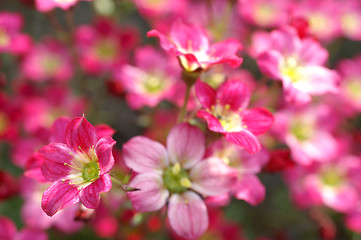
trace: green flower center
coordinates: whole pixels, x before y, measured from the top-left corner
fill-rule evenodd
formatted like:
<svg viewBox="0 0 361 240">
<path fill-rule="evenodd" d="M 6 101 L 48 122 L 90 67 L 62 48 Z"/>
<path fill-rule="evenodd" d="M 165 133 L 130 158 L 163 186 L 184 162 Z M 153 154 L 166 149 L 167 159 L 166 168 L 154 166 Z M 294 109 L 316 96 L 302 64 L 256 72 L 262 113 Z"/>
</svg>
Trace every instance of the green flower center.
<svg viewBox="0 0 361 240">
<path fill-rule="evenodd" d="M 292 134 L 300 141 L 306 141 L 312 138 L 314 131 L 314 126 L 312 123 L 305 121 L 296 121 L 296 122 L 292 124 L 291 129 Z"/>
<path fill-rule="evenodd" d="M 167 168 L 163 173 L 163 181 L 165 186 L 170 192 L 175 193 L 181 193 L 185 191 L 189 188 L 191 187 L 191 183 L 189 179 L 188 173 L 184 170 L 181 167 L 179 163 L 176 164 Z"/>
<path fill-rule="evenodd" d="M 334 186 L 339 186 L 342 182 L 343 177 L 342 176 L 336 169 L 329 169 L 322 173 L 321 177 L 324 184 L 326 185 L 336 187 Z"/>
<path fill-rule="evenodd" d="M 99 165 L 97 161 L 96 162 L 94 161 L 95 162 L 90 162 L 85 165 L 82 171 L 82 175 L 83 179 L 87 182 L 93 182 L 99 178 Z"/>
</svg>

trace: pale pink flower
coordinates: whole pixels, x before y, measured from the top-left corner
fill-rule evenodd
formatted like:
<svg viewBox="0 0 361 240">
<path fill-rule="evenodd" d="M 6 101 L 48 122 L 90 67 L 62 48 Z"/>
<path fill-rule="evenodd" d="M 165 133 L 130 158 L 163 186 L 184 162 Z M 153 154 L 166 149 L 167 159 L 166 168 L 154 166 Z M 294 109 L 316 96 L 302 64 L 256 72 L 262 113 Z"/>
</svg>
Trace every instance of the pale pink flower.
<svg viewBox="0 0 361 240">
<path fill-rule="evenodd" d="M 286 101 L 298 104 L 310 103 L 312 95 L 322 95 L 326 93 L 337 93 L 339 78 L 338 73 L 323 66 L 328 58 L 328 52 L 319 43 L 312 39 L 308 38 L 300 39 L 293 28 L 285 28 L 281 30 L 274 30 L 269 35 L 263 34 L 262 36 L 265 40 L 256 42 L 256 44 L 266 42 L 268 47 L 260 46 L 264 51 L 258 53 L 258 57 L 257 62 L 260 69 L 265 75 L 274 79 L 282 81 Z M 255 49 L 259 46 L 254 46 L 253 49 Z"/>
<path fill-rule="evenodd" d="M 160 210 L 168 201 L 168 217 L 170 225 L 175 232 L 182 237 L 194 239 L 202 235 L 208 227 L 208 221 L 207 208 L 200 195 L 214 196 L 228 192 L 234 183 L 237 177 L 237 171 L 227 166 L 221 159 L 214 157 L 203 159 L 205 148 L 205 138 L 201 131 L 196 127 L 192 126 L 187 123 L 182 123 L 173 128 L 167 138 L 167 149 L 159 143 L 144 137 L 139 136 L 133 138 L 123 146 L 124 160 L 127 166 L 138 173 L 128 185 L 141 190 L 127 193 L 135 210 L 143 212 L 148 212 Z"/>
</svg>

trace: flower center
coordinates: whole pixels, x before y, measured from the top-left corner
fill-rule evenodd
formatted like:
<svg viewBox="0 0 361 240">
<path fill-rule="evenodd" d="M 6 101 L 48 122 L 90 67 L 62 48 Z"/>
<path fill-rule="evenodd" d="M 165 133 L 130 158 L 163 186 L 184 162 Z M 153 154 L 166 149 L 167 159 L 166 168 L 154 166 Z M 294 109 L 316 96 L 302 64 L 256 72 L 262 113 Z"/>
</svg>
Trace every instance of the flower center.
<svg viewBox="0 0 361 240">
<path fill-rule="evenodd" d="M 247 127 L 246 126 L 242 126 L 242 121 L 240 116 L 238 112 L 232 111 L 231 112 L 230 107 L 228 104 L 224 106 L 223 106 L 219 104 L 214 105 L 216 106 L 212 106 L 212 111 L 213 115 L 217 118 L 225 131 L 230 132 L 238 132 L 244 130 L 242 129 Z"/>
<path fill-rule="evenodd" d="M 321 174 L 321 178 L 324 184 L 330 186 L 334 187 L 339 186 L 342 182 L 343 177 L 336 169 L 332 168 L 330 169 L 328 169 Z"/>
<path fill-rule="evenodd" d="M 117 50 L 116 43 L 111 39 L 105 39 L 98 42 L 95 48 L 96 54 L 101 60 L 105 60 L 110 61 L 115 59 L 116 58 Z"/>
<path fill-rule="evenodd" d="M 99 166 L 98 162 L 92 162 L 85 164 L 85 165 L 82 171 L 82 176 L 85 181 L 89 182 L 93 182 L 97 179 L 99 178 Z"/>
<path fill-rule="evenodd" d="M 151 75 L 146 78 L 146 79 L 143 83 L 144 88 L 147 93 L 154 94 L 161 92 L 164 88 L 164 83 L 163 79 L 159 76 Z"/>
<path fill-rule="evenodd" d="M 312 138 L 314 130 L 314 125 L 311 123 L 306 121 L 302 121 L 298 120 L 300 121 L 296 121 L 292 124 L 291 129 L 292 134 L 300 141 L 306 141 Z"/>
<path fill-rule="evenodd" d="M 357 100 L 361 98 L 361 79 L 357 78 L 353 78 L 349 80 L 348 81 L 345 86 L 346 92 L 352 99 L 353 100 Z"/>
<path fill-rule="evenodd" d="M 281 68 L 281 74 L 290 78 L 291 82 L 295 83 L 296 82 L 300 82 L 298 81 L 302 80 L 302 74 L 303 67 L 298 65 L 297 59 L 294 58 L 294 57 L 290 57 L 286 59 Z"/>
<path fill-rule="evenodd" d="M 4 29 L 0 27 L 0 47 L 6 46 L 10 43 L 10 39 L 5 30 L 6 29 Z"/>
<path fill-rule="evenodd" d="M 192 185 L 189 179 L 188 173 L 184 170 L 181 167 L 179 163 L 176 164 L 167 168 L 163 173 L 163 181 L 165 186 L 170 192 L 175 193 L 181 193 L 187 190 Z"/>
</svg>

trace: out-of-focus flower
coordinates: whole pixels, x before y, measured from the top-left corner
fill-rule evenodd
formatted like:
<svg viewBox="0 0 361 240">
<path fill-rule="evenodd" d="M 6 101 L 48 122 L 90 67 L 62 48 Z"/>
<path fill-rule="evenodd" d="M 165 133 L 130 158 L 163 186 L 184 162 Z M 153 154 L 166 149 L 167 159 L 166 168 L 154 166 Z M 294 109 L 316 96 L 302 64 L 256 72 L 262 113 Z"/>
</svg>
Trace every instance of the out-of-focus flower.
<svg viewBox="0 0 361 240">
<path fill-rule="evenodd" d="M 159 38 L 161 47 L 165 50 L 168 51 L 177 56 L 183 69 L 189 72 L 192 72 L 206 70 L 216 64 L 226 63 L 234 67 L 238 67 L 242 62 L 242 58 L 238 57 L 236 54 L 242 47 L 241 43 L 234 39 L 230 39 L 210 45 L 209 43 L 209 39 L 204 30 L 198 26 L 185 24 L 180 21 L 173 22 L 170 32 L 170 37 L 169 39 L 163 34 L 156 30 L 152 30 L 147 33 L 147 37 L 155 37 Z"/>
<path fill-rule="evenodd" d="M 127 27 L 118 27 L 115 22 L 111 22 L 111 20 L 105 19 L 99 19 L 92 25 L 82 25 L 77 28 L 75 34 L 75 43 L 77 51 L 79 55 L 80 64 L 85 71 L 92 74 L 97 74 L 106 73 L 113 70 L 116 67 L 123 63 L 127 62 L 129 53 L 138 43 L 138 33 L 135 28 Z"/>
<path fill-rule="evenodd" d="M 271 1 L 263 0 L 239 0 L 239 12 L 242 17 L 248 22 L 254 25 L 262 27 L 278 27 L 285 24 L 289 21 L 290 15 L 290 9 L 292 5 L 292 1 L 282 0 Z"/>
<path fill-rule="evenodd" d="M 208 127 L 211 131 L 223 133 L 225 137 L 228 141 L 246 149 L 250 153 L 255 153 L 261 150 L 261 146 L 256 136 L 266 133 L 273 123 L 273 116 L 267 109 L 259 108 L 247 109 L 250 98 L 250 92 L 247 86 L 242 82 L 235 80 L 228 80 L 221 85 L 217 91 L 204 82 L 198 81 L 195 86 L 197 97 L 205 110 L 198 111 L 197 116 L 203 118 L 207 121 Z"/>
<path fill-rule="evenodd" d="M 68 10 L 78 2 L 81 1 L 93 1 L 91 0 L 35 0 L 36 5 L 36 9 L 41 12 L 47 12 L 52 10 L 57 7 L 58 7 L 64 10 Z"/>
<path fill-rule="evenodd" d="M 230 192 L 235 198 L 243 200 L 254 206 L 259 204 L 264 200 L 266 192 L 264 186 L 257 177 L 256 174 L 260 172 L 269 159 L 269 153 L 264 149 L 257 153 L 252 155 L 243 149 L 222 139 L 212 144 L 208 149 L 206 156 L 212 156 L 220 158 L 229 166 L 237 170 L 238 174 L 238 182 L 231 188 Z M 216 204 L 220 200 L 220 204 L 225 203 L 229 203 L 230 199 L 230 195 L 227 193 L 222 196 L 218 196 L 207 198 L 207 204 Z"/>
<path fill-rule="evenodd" d="M 178 80 L 180 77 L 180 70 L 175 60 L 157 51 L 153 48 L 147 45 L 146 47 L 138 48 L 135 53 L 135 66 L 129 65 L 125 65 L 116 70 L 115 74 L 115 78 L 123 84 L 127 93 L 126 98 L 129 105 L 134 109 L 138 109 L 144 106 L 155 107 L 161 100 L 172 100 L 174 93 L 178 90 L 177 86 L 184 83 Z"/>
<path fill-rule="evenodd" d="M 208 218 L 206 205 L 197 193 L 204 195 L 211 196 L 217 195 L 228 192 L 237 179 L 237 171 L 229 167 L 220 159 L 214 157 L 203 159 L 205 148 L 205 138 L 201 131 L 197 128 L 186 123 L 182 123 L 173 128 L 167 139 L 167 149 L 159 143 L 144 137 L 137 137 L 133 138 L 123 146 L 124 160 L 127 166 L 138 173 L 128 185 L 141 190 L 127 193 L 135 210 L 142 212 L 147 212 L 161 210 L 168 200 L 168 218 L 171 226 L 177 234 L 183 237 L 194 239 L 202 235 L 208 227 Z"/>
<path fill-rule="evenodd" d="M 326 93 L 338 93 L 338 87 L 339 77 L 336 71 L 331 70 L 323 66 L 328 58 L 328 52 L 319 43 L 312 39 L 308 38 L 300 39 L 293 28 L 285 28 L 281 30 L 275 30 L 268 34 L 262 36 L 267 38 L 255 43 L 266 43 L 266 46 L 260 46 L 261 49 L 264 49 L 264 52 L 259 52 L 257 62 L 261 71 L 269 77 L 282 81 L 286 101 L 296 104 L 304 104 L 311 101 L 311 95 L 322 95 Z M 255 50 L 259 46 L 254 46 Z"/>
<path fill-rule="evenodd" d="M 33 81 L 40 82 L 49 80 L 62 82 L 70 80 L 72 78 L 74 69 L 73 70 L 73 65 L 69 50 L 66 46 L 54 39 L 46 39 L 41 43 L 34 47 L 25 57 L 22 63 L 21 68 L 23 73 L 26 78 Z"/>
<path fill-rule="evenodd" d="M 342 33 L 344 36 L 353 40 L 357 41 L 361 40 L 361 34 L 359 30 L 361 26 L 361 5 L 359 1 L 355 0 L 349 0 L 342 2 L 342 4 L 339 4 L 339 22 Z"/>
<path fill-rule="evenodd" d="M 15 178 L 9 173 L 4 171 L 0 171 L 0 201 L 11 197 L 17 194 L 18 188 L 18 184 Z"/>
<path fill-rule="evenodd" d="M 311 107 L 294 110 L 291 109 L 279 111 L 275 114 L 275 124 L 272 129 L 278 136 L 280 140 L 284 142 L 290 147 L 292 159 L 296 162 L 302 165 L 308 165 L 314 162 L 321 162 L 330 161 L 338 153 L 339 147 L 335 137 L 331 134 L 331 125 L 329 126 L 326 121 L 332 121 L 332 111 L 327 105 L 321 105 L 319 106 L 311 106 Z"/>
<path fill-rule="evenodd" d="M 9 218 L 2 216 L 0 216 L 0 239 L 5 240 L 13 240 L 13 239 L 15 235 L 17 230 L 15 225 Z"/>
<path fill-rule="evenodd" d="M 85 207 L 94 209 L 98 206 L 100 199 L 100 193 L 109 191 L 111 187 L 111 181 L 108 173 L 113 166 L 114 160 L 112 153 L 112 148 L 115 142 L 111 137 L 107 136 L 98 140 L 94 126 L 89 123 L 84 117 L 73 119 L 69 124 L 66 130 L 66 144 L 62 143 L 52 143 L 42 148 L 38 151 L 40 156 L 44 161 L 42 168 L 42 172 L 46 179 L 54 183 L 44 192 L 41 205 L 46 214 L 52 216 L 58 211 L 64 208 L 75 204 L 81 201 Z"/>
<path fill-rule="evenodd" d="M 331 161 L 322 163 L 316 163 L 306 167 L 300 167 L 294 168 L 285 172 L 285 178 L 289 185 L 293 197 L 297 204 L 301 206 L 324 205 L 340 212 L 348 212 L 355 209 L 357 203 L 359 198 L 360 177 L 359 172 L 361 168 L 361 163 L 360 158 L 353 156 L 337 156 L 337 159 L 331 159 Z"/>
<path fill-rule="evenodd" d="M 20 33 L 23 26 L 23 19 L 21 15 L 17 13 L 2 11 L 4 12 L 0 12 L 0 53 L 5 52 L 9 52 L 15 54 L 23 54 L 30 50 L 32 46 L 32 39 L 28 35 Z"/>
</svg>

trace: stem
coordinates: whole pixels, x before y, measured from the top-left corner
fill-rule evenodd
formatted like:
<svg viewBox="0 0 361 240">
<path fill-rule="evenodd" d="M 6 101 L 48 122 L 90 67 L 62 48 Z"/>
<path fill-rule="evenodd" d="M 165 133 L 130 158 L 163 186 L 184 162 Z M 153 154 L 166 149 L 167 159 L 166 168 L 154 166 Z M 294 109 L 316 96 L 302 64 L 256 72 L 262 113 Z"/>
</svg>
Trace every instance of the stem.
<svg viewBox="0 0 361 240">
<path fill-rule="evenodd" d="M 179 115 L 178 122 L 179 123 L 183 121 L 184 121 L 184 119 L 186 115 L 187 110 L 187 106 L 190 94 L 190 90 L 192 85 L 187 83 L 186 84 L 187 87 L 186 90 L 184 102 Z"/>
</svg>

